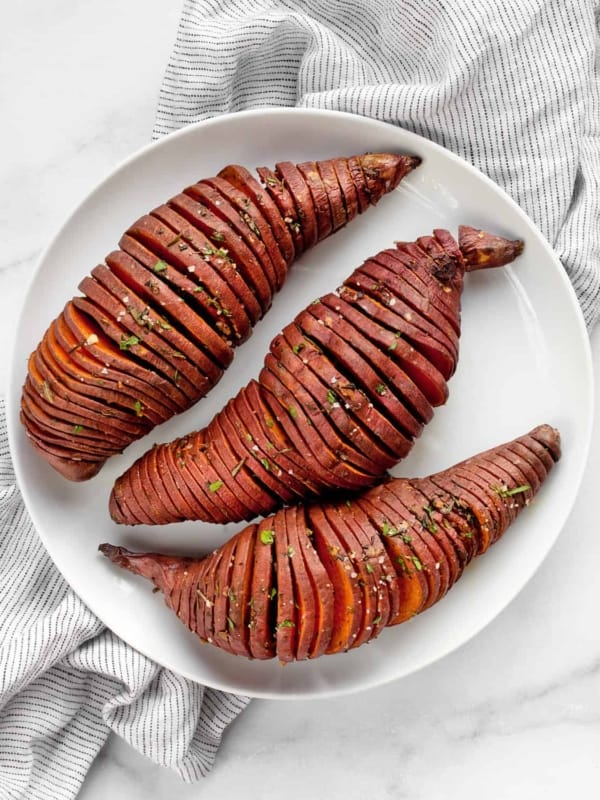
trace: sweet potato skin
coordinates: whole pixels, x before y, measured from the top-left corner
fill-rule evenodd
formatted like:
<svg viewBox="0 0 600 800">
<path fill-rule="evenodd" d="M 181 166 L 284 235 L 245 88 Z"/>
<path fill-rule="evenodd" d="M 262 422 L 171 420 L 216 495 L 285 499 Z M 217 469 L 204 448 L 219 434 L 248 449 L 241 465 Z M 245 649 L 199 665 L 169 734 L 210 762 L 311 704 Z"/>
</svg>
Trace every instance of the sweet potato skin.
<svg viewBox="0 0 600 800">
<path fill-rule="evenodd" d="M 195 633 L 227 652 L 258 658 L 278 658 L 282 663 L 346 651 L 376 638 L 383 628 L 399 624 L 437 603 L 460 578 L 467 564 L 499 539 L 538 492 L 561 453 L 559 432 L 548 425 L 541 425 L 518 438 L 485 451 L 423 479 L 389 479 L 345 501 L 334 501 L 284 508 L 260 523 L 249 525 L 220 548 L 203 559 L 192 560 L 150 553 L 133 553 L 106 543 L 98 548 L 116 564 L 153 581 L 175 613 L 197 595 L 206 613 L 200 626 L 192 616 L 179 618 Z M 230 631 L 224 630 L 223 579 L 230 595 L 238 604 L 229 624 Z M 231 628 L 247 619 L 248 636 Z M 538 476 L 533 484 L 520 482 L 529 470 Z M 239 597 L 244 599 L 247 615 L 239 617 Z M 237 551 L 244 554 L 245 566 L 234 564 Z M 491 537 L 488 525 L 493 516 L 498 524 Z M 218 587 L 210 575 L 225 575 Z"/>
</svg>

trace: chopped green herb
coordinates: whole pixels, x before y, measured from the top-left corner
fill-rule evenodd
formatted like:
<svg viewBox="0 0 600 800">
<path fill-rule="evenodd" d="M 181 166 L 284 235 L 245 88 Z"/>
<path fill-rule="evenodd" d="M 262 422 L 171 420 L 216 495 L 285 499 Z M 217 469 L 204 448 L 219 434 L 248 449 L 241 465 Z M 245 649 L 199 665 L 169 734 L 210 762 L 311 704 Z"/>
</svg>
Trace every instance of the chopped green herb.
<svg viewBox="0 0 600 800">
<path fill-rule="evenodd" d="M 510 489 L 506 486 L 500 487 L 496 487 L 495 491 L 496 491 L 499 496 L 503 498 L 507 498 L 527 491 L 531 489 L 531 485 L 526 484 Z"/>
<path fill-rule="evenodd" d="M 274 420 L 270 417 L 265 417 L 265 423 L 268 428 L 273 428 L 274 426 Z"/>
<path fill-rule="evenodd" d="M 272 588 L 269 594 L 269 599 L 273 600 L 277 595 L 277 591 L 276 587 L 272 587 Z"/>
<path fill-rule="evenodd" d="M 366 562 L 365 565 L 366 572 L 371 574 L 372 573 L 374 572 L 373 566 L 368 562 Z"/>
<path fill-rule="evenodd" d="M 401 571 L 408 575 L 410 572 L 402 555 L 398 555 L 396 558 L 396 562 L 400 565 L 401 569 Z"/>
<path fill-rule="evenodd" d="M 379 615 L 373 619 L 373 624 L 376 625 L 380 623 L 383 616 Z"/>
<path fill-rule="evenodd" d="M 294 345 L 292 349 L 294 354 L 298 354 L 306 346 L 304 342 L 297 343 L 299 344 Z"/>
<path fill-rule="evenodd" d="M 286 553 L 288 557 L 292 558 L 295 554 L 295 551 L 293 547 L 292 546 L 288 546 Z"/>
<path fill-rule="evenodd" d="M 166 321 L 162 319 L 157 319 L 157 323 L 161 329 L 166 330 L 171 330 L 172 326 Z"/>
<path fill-rule="evenodd" d="M 245 437 L 247 441 L 252 442 L 253 440 L 253 436 L 248 432 L 247 434 L 246 432 L 246 437 Z"/>
<path fill-rule="evenodd" d="M 397 331 L 394 335 L 394 339 L 390 345 L 388 346 L 388 350 L 392 351 L 396 349 L 398 345 L 398 341 L 396 341 L 402 337 L 402 333 Z"/>
<path fill-rule="evenodd" d="M 378 395 L 382 396 L 386 394 L 387 390 L 387 387 L 383 384 L 380 383 L 375 386 L 375 391 Z"/>
<path fill-rule="evenodd" d="M 132 306 L 128 306 L 128 310 L 132 317 L 139 325 L 148 327 L 149 330 L 152 330 L 154 323 L 149 317 L 150 311 L 149 307 L 145 307 L 142 311 L 139 311 Z"/>
<path fill-rule="evenodd" d="M 125 351 L 132 347 L 136 345 L 141 341 L 140 338 L 134 335 L 127 337 L 122 334 L 119 344 L 120 349 Z"/>
<path fill-rule="evenodd" d="M 83 430 L 83 426 L 80 424 L 75 424 L 73 427 L 72 431 L 74 434 L 78 434 L 79 433 Z"/>
<path fill-rule="evenodd" d="M 240 215 L 251 231 L 259 238 L 261 238 L 260 231 L 258 227 L 255 222 L 249 214 L 243 211 Z"/>
<path fill-rule="evenodd" d="M 425 515 L 422 521 L 422 526 L 426 529 L 431 533 L 437 532 L 438 526 L 432 516 L 433 510 L 430 506 L 424 507 Z"/>
<path fill-rule="evenodd" d="M 220 242 L 224 241 L 225 238 L 223 233 L 219 231 L 215 230 L 211 235 L 211 239 L 215 241 Z"/>
<path fill-rule="evenodd" d="M 335 393 L 335 392 L 330 389 L 328 389 L 326 397 L 327 397 L 327 401 L 332 405 L 336 403 L 337 401 L 337 397 Z"/>
<path fill-rule="evenodd" d="M 274 530 L 266 529 L 262 529 L 259 534 L 261 543 L 265 545 L 271 544 L 274 542 L 275 534 Z"/>
<path fill-rule="evenodd" d="M 418 557 L 412 555 L 411 559 L 413 562 L 417 571 L 421 571 L 423 570 L 423 566 L 421 561 L 420 561 Z"/>
<path fill-rule="evenodd" d="M 276 626 L 277 629 L 282 628 L 290 628 L 295 627 L 294 621 L 287 619 L 280 621 Z"/>
<path fill-rule="evenodd" d="M 180 241 L 182 237 L 181 233 L 178 233 L 172 240 L 167 243 L 167 247 L 170 247 Z"/>
<path fill-rule="evenodd" d="M 160 273 L 166 271 L 168 267 L 167 263 L 163 260 L 158 260 L 153 267 L 153 271 L 156 273 Z"/>
<path fill-rule="evenodd" d="M 235 478 L 240 471 L 244 465 L 246 461 L 246 457 L 244 457 L 237 463 L 231 472 L 231 476 Z"/>
<path fill-rule="evenodd" d="M 298 415 L 296 408 L 293 406 L 289 406 L 288 409 L 289 416 L 293 418 L 291 419 L 296 419 Z"/>
<path fill-rule="evenodd" d="M 272 468 L 269 461 L 267 458 L 259 458 L 260 462 L 264 468 L 268 471 Z"/>
<path fill-rule="evenodd" d="M 235 624 L 233 620 L 232 620 L 230 616 L 227 616 L 227 625 L 230 631 L 233 631 L 235 628 Z"/>
<path fill-rule="evenodd" d="M 143 416 L 143 406 L 140 400 L 136 400 L 133 407 L 135 411 L 136 415 L 136 416 L 141 417 Z"/>
<path fill-rule="evenodd" d="M 209 491 L 212 493 L 217 492 L 223 485 L 223 481 L 221 480 L 217 480 L 208 484 Z"/>
<path fill-rule="evenodd" d="M 202 255 L 207 259 L 211 256 L 215 256 L 225 258 L 229 260 L 228 255 L 228 249 L 224 248 L 219 248 L 217 249 L 211 246 L 206 246 L 201 251 Z"/>
</svg>

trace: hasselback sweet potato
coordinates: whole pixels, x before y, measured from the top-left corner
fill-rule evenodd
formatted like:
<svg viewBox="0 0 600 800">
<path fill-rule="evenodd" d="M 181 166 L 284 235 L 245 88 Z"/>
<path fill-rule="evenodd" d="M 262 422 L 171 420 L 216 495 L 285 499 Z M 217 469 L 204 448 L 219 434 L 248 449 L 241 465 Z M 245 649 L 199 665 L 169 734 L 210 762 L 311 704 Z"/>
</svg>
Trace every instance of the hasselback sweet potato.
<svg viewBox="0 0 600 800">
<path fill-rule="evenodd" d="M 218 176 L 198 181 L 132 224 L 121 238 L 117 248 L 78 285 L 83 295 L 69 300 L 59 317 L 52 323 L 30 359 L 21 404 L 21 418 L 33 447 L 56 469 L 71 480 L 86 480 L 97 473 L 105 461 L 160 423 L 198 402 L 218 381 L 233 358 L 234 348 L 248 338 L 254 325 L 269 309 L 275 292 L 281 288 L 290 265 L 304 251 L 343 226 L 394 188 L 421 160 L 415 156 L 388 154 L 365 155 L 296 165 L 287 161 L 258 171 L 263 183 L 238 164 L 225 167 Z"/>
<path fill-rule="evenodd" d="M 129 524 L 161 524 L 190 519 L 222 523 L 250 519 L 329 490 L 361 488 L 373 483 L 407 454 L 434 412 L 448 397 L 447 382 L 456 369 L 460 329 L 460 305 L 464 271 L 507 264 L 521 252 L 522 244 L 461 225 L 458 244 L 447 230 L 439 230 L 412 243 L 399 243 L 365 261 L 335 292 L 325 295 L 299 313 L 272 342 L 257 381 L 250 381 L 202 430 L 156 447 L 136 461 L 116 482 L 110 499 L 110 513 L 115 522 Z M 135 499 L 141 489 L 145 498 L 141 509 Z"/>
<path fill-rule="evenodd" d="M 259 522 L 251 524 L 203 560 L 151 553 L 136 553 L 106 543 L 99 549 L 116 564 L 151 580 L 164 594 L 166 603 L 196 635 L 228 652 L 258 659 L 277 658 L 285 663 L 348 650 L 375 639 L 384 627 L 399 624 L 437 603 L 459 579 L 468 563 L 495 543 L 537 493 L 554 463 L 561 457 L 559 431 L 543 424 L 521 437 L 481 453 L 424 479 L 389 479 L 346 500 L 288 507 Z"/>
</svg>

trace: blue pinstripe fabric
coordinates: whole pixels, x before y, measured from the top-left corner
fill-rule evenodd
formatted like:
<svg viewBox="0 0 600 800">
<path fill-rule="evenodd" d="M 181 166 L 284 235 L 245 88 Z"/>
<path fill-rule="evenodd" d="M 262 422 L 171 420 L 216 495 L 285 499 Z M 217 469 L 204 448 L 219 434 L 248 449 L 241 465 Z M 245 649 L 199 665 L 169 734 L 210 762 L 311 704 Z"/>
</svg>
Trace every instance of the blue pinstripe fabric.
<svg viewBox="0 0 600 800">
<path fill-rule="evenodd" d="M 575 287 L 588 325 L 593 326 L 600 312 L 600 67 L 598 51 L 600 4 L 595 0 L 374 0 L 331 3 L 324 0 L 186 0 L 173 52 L 166 71 L 154 132 L 157 137 L 190 123 L 222 113 L 267 106 L 293 106 L 341 110 L 387 121 L 428 137 L 471 162 L 498 183 L 521 205 L 556 249 Z"/>
</svg>

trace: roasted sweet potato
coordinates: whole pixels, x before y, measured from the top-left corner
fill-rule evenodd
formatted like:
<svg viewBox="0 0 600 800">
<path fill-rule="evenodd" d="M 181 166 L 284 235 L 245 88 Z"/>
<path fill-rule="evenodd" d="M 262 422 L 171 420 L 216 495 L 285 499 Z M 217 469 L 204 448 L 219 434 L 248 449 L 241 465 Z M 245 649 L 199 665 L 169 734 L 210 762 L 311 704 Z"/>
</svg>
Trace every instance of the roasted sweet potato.
<svg viewBox="0 0 600 800">
<path fill-rule="evenodd" d="M 263 185 L 243 166 L 228 165 L 216 177 L 200 180 L 132 224 L 119 241 L 119 246 L 78 285 L 83 296 L 74 297 L 46 332 L 30 363 L 29 378 L 23 393 L 21 420 L 33 445 L 60 473 L 72 480 L 85 480 L 96 474 L 107 459 L 163 421 L 195 404 L 216 384 L 233 359 L 233 349 L 249 337 L 256 322 L 268 311 L 274 295 L 284 283 L 289 267 L 302 252 L 347 223 L 394 188 L 420 161 L 419 157 L 381 153 L 300 165 L 282 161 L 274 170 L 258 169 Z M 62 408 L 73 379 L 81 381 L 71 420 L 58 421 L 58 397 Z M 44 359 L 52 374 L 40 380 L 30 372 L 40 350 L 50 354 Z M 113 406 L 130 419 L 114 437 L 108 421 Z M 86 396 L 106 405 L 106 423 L 91 411 L 86 415 Z M 343 197 L 353 191 L 364 200 L 360 205 L 349 204 Z M 243 504 L 231 503 L 231 514 L 243 515 Z M 346 166 L 343 190 L 335 175 Z M 95 450 L 88 442 L 95 439 L 103 444 Z M 71 342 L 57 342 L 57 332 Z M 148 513 L 159 511 L 155 503 Z"/>
<path fill-rule="evenodd" d="M 116 564 L 151 580 L 164 594 L 166 602 L 176 613 L 182 607 L 197 605 L 196 615 L 178 615 L 193 632 L 229 653 L 257 658 L 277 657 L 284 662 L 344 651 L 375 639 L 384 627 L 399 624 L 438 602 L 461 576 L 467 564 L 499 539 L 540 488 L 553 464 L 560 458 L 560 433 L 548 425 L 541 425 L 521 437 L 481 453 L 425 479 L 389 479 L 342 502 L 324 502 L 282 509 L 257 525 L 251 524 L 205 559 L 193 561 L 151 553 L 136 553 L 106 543 L 99 549 Z M 215 579 L 199 583 L 210 574 L 222 576 L 217 589 Z M 229 599 L 229 613 L 224 614 L 224 592 Z M 491 537 L 489 523 L 492 517 L 498 521 Z M 526 475 L 535 475 L 534 483 L 523 482 Z"/>
<path fill-rule="evenodd" d="M 169 476 L 182 495 L 181 503 L 174 497 L 162 509 L 155 482 L 146 486 L 147 512 L 132 514 L 128 500 L 145 455 L 117 480 L 110 499 L 110 513 L 116 522 L 132 525 L 176 522 L 187 518 L 216 522 L 249 520 L 285 504 L 333 490 L 356 490 L 372 484 L 408 453 L 435 411 L 448 397 L 447 382 L 456 369 L 460 328 L 460 304 L 464 273 L 473 263 L 480 269 L 477 242 L 483 248 L 488 266 L 509 262 L 520 253 L 522 245 L 462 226 L 458 242 L 445 230 L 379 253 L 360 266 L 340 288 L 308 306 L 272 341 L 257 381 L 252 381 L 201 431 L 156 448 L 152 454 L 159 475 L 169 473 L 173 446 L 185 453 Z M 476 483 L 464 475 L 465 489 L 476 493 Z M 462 242 L 468 242 L 469 261 L 462 256 Z M 361 190 L 365 199 L 368 195 L 366 181 Z"/>
</svg>

